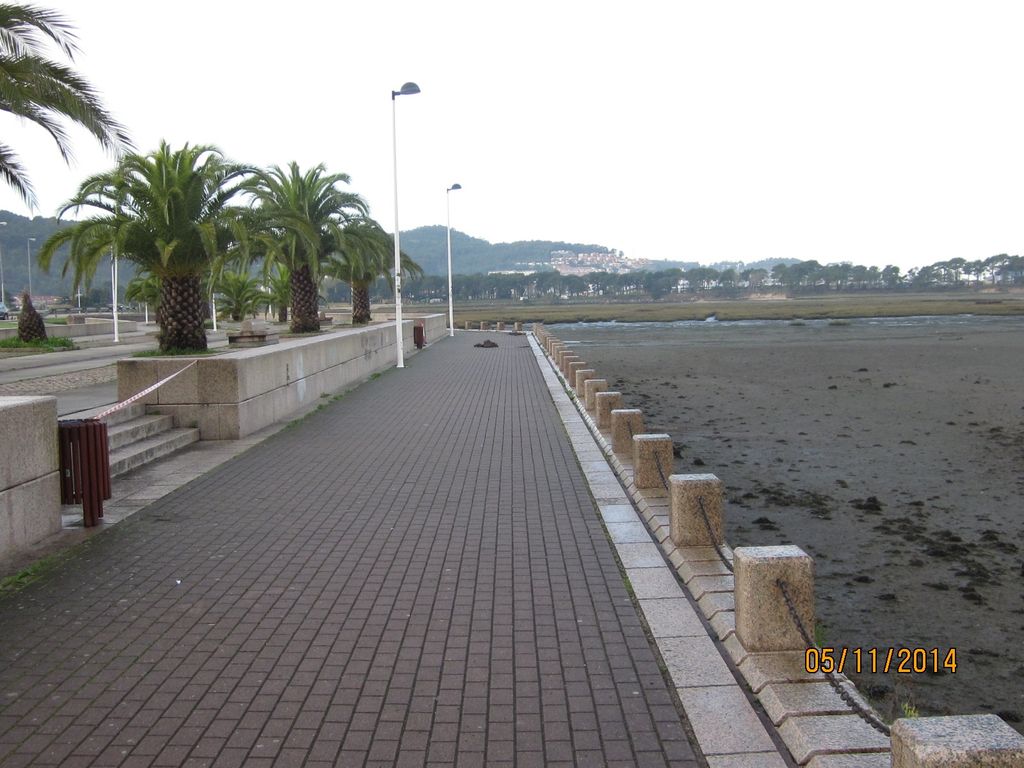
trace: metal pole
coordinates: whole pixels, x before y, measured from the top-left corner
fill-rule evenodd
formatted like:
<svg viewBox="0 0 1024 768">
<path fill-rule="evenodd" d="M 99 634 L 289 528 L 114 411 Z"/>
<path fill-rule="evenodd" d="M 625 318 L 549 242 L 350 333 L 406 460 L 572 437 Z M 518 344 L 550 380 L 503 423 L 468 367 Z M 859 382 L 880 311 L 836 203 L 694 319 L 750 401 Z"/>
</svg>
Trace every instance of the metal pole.
<svg viewBox="0 0 1024 768">
<path fill-rule="evenodd" d="M 2 248 L 0 248 L 0 303 L 4 303 L 6 299 L 5 284 L 4 282 L 3 269 Z M 0 222 L 0 226 L 6 227 L 8 223 L 6 221 Z"/>
<path fill-rule="evenodd" d="M 119 331 L 118 298 L 118 270 L 116 253 L 112 247 L 111 253 L 112 259 L 111 270 L 112 268 L 112 296 L 113 318 L 113 343 L 119 343 Z"/>
<path fill-rule="evenodd" d="M 29 295 L 33 296 L 32 283 L 31 256 L 31 242 L 37 238 L 29 237 L 26 244 L 27 250 L 28 279 L 29 287 Z"/>
<path fill-rule="evenodd" d="M 398 197 L 397 143 L 396 92 L 392 91 L 393 121 L 393 158 L 395 223 L 394 232 L 394 269 L 395 323 L 397 354 L 396 368 L 404 368 L 404 358 L 402 324 L 401 282 L 400 243 Z"/>
<path fill-rule="evenodd" d="M 454 337 L 453 289 L 452 270 L 451 226 L 450 219 L 450 187 L 446 192 L 447 226 L 447 257 L 448 279 L 448 293 L 449 315 L 450 336 Z"/>
</svg>

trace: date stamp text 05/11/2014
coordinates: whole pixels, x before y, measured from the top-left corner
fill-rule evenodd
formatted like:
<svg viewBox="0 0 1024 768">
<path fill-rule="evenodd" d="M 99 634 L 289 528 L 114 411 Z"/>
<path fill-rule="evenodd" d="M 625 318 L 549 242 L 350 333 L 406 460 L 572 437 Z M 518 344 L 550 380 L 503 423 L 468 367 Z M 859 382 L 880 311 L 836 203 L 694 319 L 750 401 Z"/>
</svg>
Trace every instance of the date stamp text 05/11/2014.
<svg viewBox="0 0 1024 768">
<path fill-rule="evenodd" d="M 893 672 L 902 674 L 917 673 L 956 673 L 958 664 L 956 647 L 945 650 L 937 648 L 879 648 L 811 647 L 805 651 L 805 669 L 807 673 L 886 673 Z"/>
</svg>

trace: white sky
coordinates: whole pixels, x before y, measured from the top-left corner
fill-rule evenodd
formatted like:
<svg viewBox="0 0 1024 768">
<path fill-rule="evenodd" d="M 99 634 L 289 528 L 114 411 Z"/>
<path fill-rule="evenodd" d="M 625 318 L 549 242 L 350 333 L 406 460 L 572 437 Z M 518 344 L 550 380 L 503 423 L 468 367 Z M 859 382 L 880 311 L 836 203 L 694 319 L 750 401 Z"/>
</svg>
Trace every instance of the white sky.
<svg viewBox="0 0 1024 768">
<path fill-rule="evenodd" d="M 458 181 L 465 189 L 452 194 L 453 227 L 488 240 L 555 239 L 607 245 L 634 257 L 716 261 L 785 257 L 912 267 L 956 257 L 971 259 L 1021 251 L 1024 204 L 1024 104 L 1019 53 L 1024 3 L 983 1 L 721 2 L 518 0 L 514 3 L 374 0 L 358 3 L 111 0 L 39 0 L 75 22 L 83 51 L 75 62 L 145 152 L 160 141 L 218 144 L 232 159 L 261 165 L 324 162 L 331 171 L 346 171 L 386 228 L 393 229 L 390 92 L 411 79 L 423 93 L 398 99 L 401 228 L 445 223 L 445 187 Z M 74 132 L 77 163 L 68 169 L 42 131 L 3 115 L 0 130 L 28 166 L 42 205 L 36 213 L 51 216 L 85 176 L 114 164 L 83 132 Z M 29 214 L 15 195 L 2 188 L 0 207 Z"/>
</svg>

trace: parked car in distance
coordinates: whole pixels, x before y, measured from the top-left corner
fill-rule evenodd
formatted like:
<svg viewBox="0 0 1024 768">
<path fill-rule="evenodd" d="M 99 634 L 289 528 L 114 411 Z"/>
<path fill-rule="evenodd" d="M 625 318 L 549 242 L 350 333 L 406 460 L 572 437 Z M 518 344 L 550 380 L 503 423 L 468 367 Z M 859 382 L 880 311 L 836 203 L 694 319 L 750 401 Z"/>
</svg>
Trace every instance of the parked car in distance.
<svg viewBox="0 0 1024 768">
<path fill-rule="evenodd" d="M 9 312 L 5 304 L 0 300 L 0 320 L 9 320 Z"/>
</svg>

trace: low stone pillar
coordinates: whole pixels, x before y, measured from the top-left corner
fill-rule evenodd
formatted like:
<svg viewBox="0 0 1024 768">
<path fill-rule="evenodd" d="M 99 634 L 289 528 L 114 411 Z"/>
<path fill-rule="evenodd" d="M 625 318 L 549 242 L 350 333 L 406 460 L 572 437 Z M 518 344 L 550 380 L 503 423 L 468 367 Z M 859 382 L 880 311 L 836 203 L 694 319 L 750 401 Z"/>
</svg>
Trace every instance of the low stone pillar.
<svg viewBox="0 0 1024 768">
<path fill-rule="evenodd" d="M 554 360 L 555 353 L 562 343 L 555 337 L 549 336 L 546 341 L 546 346 L 545 348 L 549 356 Z"/>
<path fill-rule="evenodd" d="M 518 332 L 522 332 L 523 329 L 522 322 L 515 322 L 514 325 L 514 331 L 518 333 Z"/>
<path fill-rule="evenodd" d="M 562 361 L 561 370 L 564 376 L 568 378 L 570 368 L 569 367 L 571 363 L 580 361 L 580 356 L 572 353 L 572 349 L 570 351 L 562 356 Z"/>
<path fill-rule="evenodd" d="M 587 363 L 581 360 L 577 360 L 571 362 L 567 367 L 566 376 L 569 386 L 575 389 L 576 377 L 577 373 L 586 368 Z"/>
<path fill-rule="evenodd" d="M 505 323 L 500 321 L 497 324 L 497 331 L 504 331 L 505 329 Z"/>
<path fill-rule="evenodd" d="M 607 390 L 607 380 L 593 378 L 587 380 L 584 386 L 585 406 L 588 411 L 595 411 L 597 403 L 596 395 Z"/>
<path fill-rule="evenodd" d="M 807 646 L 791 615 L 777 581 L 782 579 L 799 618 L 812 640 L 815 623 L 813 584 L 814 576 L 813 559 L 796 545 L 744 547 L 734 549 L 735 605 L 736 633 L 743 647 L 750 653 L 785 651 L 805 651 Z"/>
<path fill-rule="evenodd" d="M 595 377 L 596 373 L 594 369 L 589 369 L 585 368 L 576 371 L 574 382 L 574 388 L 578 396 L 582 399 L 585 394 L 585 382 L 591 378 Z"/>
<path fill-rule="evenodd" d="M 633 435 L 644 434 L 644 421 L 641 409 L 616 409 L 611 412 L 612 447 L 614 452 L 627 454 L 632 452 L 633 442 Z"/>
<path fill-rule="evenodd" d="M 481 321 L 479 325 L 479 330 L 484 331 L 489 330 L 489 327 L 487 322 Z"/>
<path fill-rule="evenodd" d="M 724 486 L 721 480 L 713 474 L 679 474 L 669 476 L 670 492 L 670 537 L 675 546 L 705 546 L 720 545 L 724 543 L 723 524 Z"/>
<path fill-rule="evenodd" d="M 966 716 L 906 718 L 896 720 L 891 730 L 891 768 L 1011 768 L 1024 765 L 1024 738 L 995 714 Z"/>
<path fill-rule="evenodd" d="M 620 392 L 600 391 L 595 396 L 597 420 L 598 427 L 602 429 L 610 427 L 611 421 L 611 411 L 620 408 L 622 404 L 622 396 Z"/>
<path fill-rule="evenodd" d="M 670 435 L 659 433 L 655 434 L 638 434 L 633 436 L 633 481 L 638 489 L 656 488 L 666 490 L 667 478 L 672 474 L 673 466 L 672 441 Z"/>
<path fill-rule="evenodd" d="M 465 321 L 464 324 L 464 329 L 467 331 L 471 330 L 471 322 L 469 321 Z"/>
</svg>

